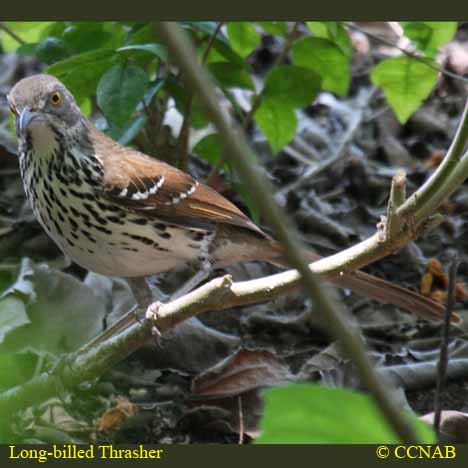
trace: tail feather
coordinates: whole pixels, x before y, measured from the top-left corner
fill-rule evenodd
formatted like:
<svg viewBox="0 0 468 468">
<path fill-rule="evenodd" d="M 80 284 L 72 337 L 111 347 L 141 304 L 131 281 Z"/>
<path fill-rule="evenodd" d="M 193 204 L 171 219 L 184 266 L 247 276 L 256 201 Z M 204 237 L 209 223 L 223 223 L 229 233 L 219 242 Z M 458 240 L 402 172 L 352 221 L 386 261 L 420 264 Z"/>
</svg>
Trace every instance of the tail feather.
<svg viewBox="0 0 468 468">
<path fill-rule="evenodd" d="M 445 309 L 444 305 L 426 297 L 416 292 L 364 272 L 357 270 L 356 271 L 343 273 L 336 276 L 327 277 L 326 280 L 338 287 L 349 289 L 358 294 L 377 301 L 384 304 L 392 304 L 408 312 L 413 313 L 419 317 L 427 320 L 436 321 L 443 320 Z M 270 260 L 270 262 L 283 268 L 290 268 L 289 262 L 281 255 Z M 304 254 L 310 263 L 320 259 L 318 255 L 310 251 L 305 251 Z M 452 324 L 460 324 L 462 320 L 458 314 L 452 314 Z M 274 241 L 276 251 L 283 251 L 279 244 Z"/>
</svg>

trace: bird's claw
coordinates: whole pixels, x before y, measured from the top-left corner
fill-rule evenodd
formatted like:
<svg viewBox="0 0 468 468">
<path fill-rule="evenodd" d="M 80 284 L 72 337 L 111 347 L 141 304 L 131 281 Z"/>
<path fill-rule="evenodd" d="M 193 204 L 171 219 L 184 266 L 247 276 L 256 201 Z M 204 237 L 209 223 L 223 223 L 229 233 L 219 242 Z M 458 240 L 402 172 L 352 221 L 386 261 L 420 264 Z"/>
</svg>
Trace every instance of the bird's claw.
<svg viewBox="0 0 468 468">
<path fill-rule="evenodd" d="M 154 323 L 159 317 L 158 313 L 161 306 L 161 302 L 157 301 L 148 306 L 145 316 L 145 319 L 151 321 L 153 324 L 151 329 L 152 335 L 154 339 L 157 346 L 162 347 L 162 342 L 161 340 L 162 334 L 161 332 Z"/>
</svg>

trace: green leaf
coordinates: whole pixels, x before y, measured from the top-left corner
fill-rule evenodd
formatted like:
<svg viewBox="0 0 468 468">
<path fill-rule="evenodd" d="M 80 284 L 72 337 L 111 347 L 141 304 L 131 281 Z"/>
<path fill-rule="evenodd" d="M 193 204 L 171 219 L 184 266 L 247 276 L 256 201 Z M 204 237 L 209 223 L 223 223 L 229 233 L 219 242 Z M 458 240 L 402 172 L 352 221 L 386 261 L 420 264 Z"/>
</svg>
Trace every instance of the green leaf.
<svg viewBox="0 0 468 468">
<path fill-rule="evenodd" d="M 344 389 L 302 384 L 270 389 L 265 392 L 265 399 L 266 403 L 264 415 L 261 423 L 262 435 L 255 441 L 259 444 L 396 444 L 401 442 L 386 421 L 374 401 L 370 396 Z M 435 435 L 427 425 L 415 417 L 408 414 L 408 423 L 412 424 L 419 437 L 421 443 L 430 444 L 435 443 Z"/>
<path fill-rule="evenodd" d="M 66 26 L 62 34 L 63 39 L 73 51 L 76 54 L 102 48 L 108 43 L 112 36 L 110 32 L 106 31 L 104 28 L 105 23 L 101 22 L 78 22 L 76 23 L 72 23 Z"/>
<path fill-rule="evenodd" d="M 49 268 L 45 265 L 35 265 L 31 262 L 28 266 L 32 271 L 29 279 L 34 286 L 36 300 L 27 304 L 27 318 L 23 312 L 22 307 L 15 296 L 8 296 L 10 309 L 7 315 L 3 313 L 9 309 L 0 309 L 0 329 L 6 331 L 5 326 L 11 326 L 0 345 L 0 355 L 7 351 L 11 353 L 30 348 L 57 353 L 75 350 L 95 336 L 102 328 L 102 320 L 106 313 L 106 305 L 109 299 L 99 290 L 94 290 L 83 282 L 70 275 Z M 111 281 L 106 277 L 102 281 Z M 10 325 L 5 324 L 9 318 Z M 1 299 L 0 304 L 5 300 Z"/>
<path fill-rule="evenodd" d="M 31 267 L 31 264 L 29 259 L 25 257 L 22 259 L 17 276 L 14 282 L 1 293 L 0 298 L 6 297 L 10 295 L 18 295 L 18 294 L 22 296 L 30 301 L 36 301 L 36 294 L 33 283 L 31 281 L 31 276 L 33 275 L 33 271 Z"/>
<path fill-rule="evenodd" d="M 215 62 L 208 65 L 209 70 L 221 86 L 225 88 L 236 88 L 254 90 L 254 86 L 253 81 L 249 73 L 244 68 L 232 63 L 226 62 Z"/>
<path fill-rule="evenodd" d="M 293 60 L 295 64 L 312 70 L 319 74 L 322 78 L 322 87 L 341 96 L 345 96 L 348 90 L 350 81 L 349 59 L 338 46 L 331 41 L 327 39 L 315 37 L 306 37 L 299 40 L 293 45 L 292 50 Z"/>
<path fill-rule="evenodd" d="M 114 49 L 99 49 L 76 55 L 62 61 L 56 63 L 48 68 L 46 72 L 55 76 L 61 80 L 74 95 L 78 102 L 95 94 L 97 85 L 102 75 L 115 61 L 117 56 Z"/>
<path fill-rule="evenodd" d="M 228 36 L 232 47 L 240 56 L 245 58 L 247 56 L 261 44 L 260 36 L 255 28 L 254 23 L 248 22 L 229 22 L 227 25 Z"/>
<path fill-rule="evenodd" d="M 146 44 L 141 44 L 129 45 L 118 48 L 117 52 L 139 51 L 147 52 L 159 58 L 164 61 L 168 60 L 167 49 L 163 45 L 155 43 L 148 43 Z"/>
<path fill-rule="evenodd" d="M 271 70 L 265 80 L 261 103 L 255 114 L 255 120 L 267 138 L 272 148 L 275 153 L 291 140 L 295 134 L 297 122 L 294 109 L 307 106 L 315 97 L 320 89 L 321 78 L 313 71 L 306 68 L 294 66 L 278 66 Z"/>
<path fill-rule="evenodd" d="M 216 30 L 218 24 L 217 22 L 203 21 L 198 22 L 192 21 L 181 22 L 181 25 L 186 28 L 203 32 L 208 36 L 212 36 Z M 222 31 L 218 31 L 216 39 L 222 42 L 229 47 L 229 41 L 225 35 Z"/>
<path fill-rule="evenodd" d="M 438 72 L 427 65 L 410 57 L 402 56 L 388 59 L 379 63 L 371 72 L 371 79 L 374 84 L 382 88 L 386 98 L 401 123 L 405 123 L 413 112 L 417 110 L 425 98 L 427 98 L 437 81 Z"/>
<path fill-rule="evenodd" d="M 325 38 L 330 40 L 336 44 L 348 57 L 352 57 L 352 46 L 350 38 L 346 30 L 343 25 L 339 22 L 307 22 L 306 24 L 311 32 L 317 37 Z"/>
<path fill-rule="evenodd" d="M 16 297 L 11 296 L 1 299 L 0 300 L 0 343 L 2 343 L 6 335 L 12 331 L 24 325 L 27 325 L 30 321 L 26 312 L 25 306 L 22 300 Z"/>
<path fill-rule="evenodd" d="M 403 23 L 405 35 L 414 42 L 419 49 L 424 52 L 430 57 L 436 55 L 440 47 L 450 41 L 455 35 L 457 28 L 457 22 L 447 22 L 407 22 Z"/>
<path fill-rule="evenodd" d="M 287 27 L 286 22 L 282 21 L 272 21 L 268 22 L 259 22 L 259 25 L 267 32 L 273 35 L 284 36 L 287 32 Z"/>
<path fill-rule="evenodd" d="M 295 113 L 291 107 L 279 105 L 277 101 L 273 100 L 263 100 L 255 115 L 255 120 L 258 125 L 267 138 L 271 146 L 274 153 L 276 153 L 294 137 L 297 125 L 297 121 Z"/>
<path fill-rule="evenodd" d="M 38 43 L 42 37 L 41 36 L 43 31 L 49 27 L 53 23 L 49 22 L 29 22 L 5 22 L 6 26 L 20 37 L 25 43 Z M 0 31 L 0 37 L 2 46 L 4 51 L 7 52 L 15 51 L 20 45 L 19 43 L 4 31 Z"/>
<path fill-rule="evenodd" d="M 297 66 L 288 66 L 286 65 L 273 68 L 266 77 L 262 97 L 263 101 L 268 100 L 274 100 L 277 104 L 293 108 L 303 108 L 310 104 L 320 90 L 321 79 L 319 75 L 313 71 L 309 69 Z"/>
<path fill-rule="evenodd" d="M 35 50 L 35 54 L 39 60 L 48 65 L 57 62 L 66 58 L 70 55 L 70 51 L 66 43 L 62 39 L 52 36 L 48 36 L 37 45 Z"/>
<path fill-rule="evenodd" d="M 309 30 L 314 36 L 324 38 L 328 38 L 329 36 L 328 29 L 326 23 L 327 22 L 307 21 L 306 24 Z"/>
<path fill-rule="evenodd" d="M 106 117 L 113 123 L 121 128 L 128 121 L 138 104 L 143 98 L 148 85 L 148 78 L 146 73 L 142 68 L 135 65 L 126 65 L 118 64 L 111 67 L 100 79 L 97 89 L 97 102 Z"/>
<path fill-rule="evenodd" d="M 193 150 L 194 153 L 202 157 L 206 161 L 212 165 L 215 165 L 219 160 L 221 156 L 222 150 L 221 141 L 219 135 L 216 133 L 210 134 L 201 139 L 196 145 Z"/>
</svg>

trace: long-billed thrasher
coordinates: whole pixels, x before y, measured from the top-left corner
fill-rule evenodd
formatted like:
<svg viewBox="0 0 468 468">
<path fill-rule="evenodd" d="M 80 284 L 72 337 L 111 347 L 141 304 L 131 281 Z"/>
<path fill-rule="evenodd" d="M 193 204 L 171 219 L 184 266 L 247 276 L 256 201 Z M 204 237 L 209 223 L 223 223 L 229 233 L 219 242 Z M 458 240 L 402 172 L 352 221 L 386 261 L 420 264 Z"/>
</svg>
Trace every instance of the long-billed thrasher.
<svg viewBox="0 0 468 468">
<path fill-rule="evenodd" d="M 105 275 L 125 277 L 130 280 L 183 267 L 191 263 L 199 264 L 201 270 L 223 267 L 240 262 L 259 260 L 287 267 L 281 245 L 266 234 L 235 206 L 220 194 L 178 169 L 116 142 L 98 130 L 82 114 L 73 96 L 56 77 L 41 74 L 23 79 L 16 84 L 8 96 L 8 102 L 14 117 L 19 144 L 20 169 L 26 195 L 36 217 L 47 233 L 68 257 L 86 269 Z M 444 311 L 441 305 L 414 292 L 360 271 L 356 271 L 327 279 L 335 284 L 384 303 L 391 303 L 427 319 L 439 319 Z M 318 257 L 310 252 L 311 262 Z"/>
</svg>

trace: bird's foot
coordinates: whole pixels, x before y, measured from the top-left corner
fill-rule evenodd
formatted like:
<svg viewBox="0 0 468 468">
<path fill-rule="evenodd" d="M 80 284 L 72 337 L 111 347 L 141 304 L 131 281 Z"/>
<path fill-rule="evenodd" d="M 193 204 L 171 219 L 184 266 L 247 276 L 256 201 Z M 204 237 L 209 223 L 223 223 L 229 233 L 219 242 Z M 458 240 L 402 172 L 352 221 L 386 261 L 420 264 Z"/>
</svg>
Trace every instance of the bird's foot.
<svg viewBox="0 0 468 468">
<path fill-rule="evenodd" d="M 154 323 L 158 321 L 159 315 L 159 311 L 162 304 L 160 301 L 157 301 L 151 304 L 150 304 L 146 311 L 145 318 L 146 320 L 151 321 L 152 325 L 151 329 L 152 335 L 154 339 L 157 346 L 162 347 L 162 334 L 158 327 Z"/>
</svg>

